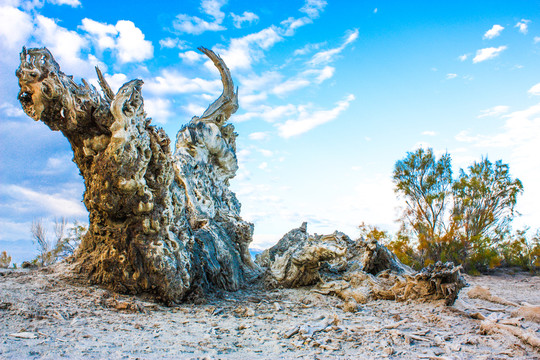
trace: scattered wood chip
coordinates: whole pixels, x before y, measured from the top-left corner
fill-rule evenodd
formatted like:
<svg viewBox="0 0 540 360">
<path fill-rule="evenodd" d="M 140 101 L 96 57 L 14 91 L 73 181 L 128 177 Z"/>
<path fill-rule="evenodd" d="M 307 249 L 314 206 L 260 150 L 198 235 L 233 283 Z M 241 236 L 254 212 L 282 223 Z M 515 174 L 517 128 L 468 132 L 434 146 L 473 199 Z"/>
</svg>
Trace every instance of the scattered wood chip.
<svg viewBox="0 0 540 360">
<path fill-rule="evenodd" d="M 526 331 L 520 328 L 514 326 L 502 324 L 487 319 L 482 322 L 480 326 L 481 330 L 487 333 L 509 333 L 517 337 L 526 343 L 540 350 L 540 338 L 536 337 L 531 331 Z"/>
<path fill-rule="evenodd" d="M 36 333 L 23 331 L 18 333 L 9 334 L 10 337 L 12 337 L 24 339 L 34 339 L 38 338 L 38 335 Z"/>
<path fill-rule="evenodd" d="M 481 299 L 484 300 L 504 305 L 508 305 L 518 307 L 518 304 L 507 300 L 497 296 L 492 295 L 489 288 L 477 285 L 468 291 L 467 295 L 471 298 Z"/>
<path fill-rule="evenodd" d="M 535 322 L 540 323 L 540 306 L 528 305 L 528 304 L 518 308 L 513 311 L 512 311 L 511 315 L 514 317 L 521 317 L 525 319 L 526 320 Z"/>
</svg>

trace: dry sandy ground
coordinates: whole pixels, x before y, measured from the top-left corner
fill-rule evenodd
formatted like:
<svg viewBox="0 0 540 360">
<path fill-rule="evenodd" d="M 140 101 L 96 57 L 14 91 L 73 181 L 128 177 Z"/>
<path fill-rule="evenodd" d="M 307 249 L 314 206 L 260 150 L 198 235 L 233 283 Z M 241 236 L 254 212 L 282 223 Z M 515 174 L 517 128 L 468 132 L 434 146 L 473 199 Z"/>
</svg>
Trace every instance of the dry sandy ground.
<svg viewBox="0 0 540 360">
<path fill-rule="evenodd" d="M 363 305 L 354 313 L 343 311 L 342 301 L 334 297 L 321 295 L 307 288 L 266 291 L 259 289 L 249 289 L 234 293 L 222 293 L 202 304 L 190 304 L 169 308 L 139 298 L 117 295 L 97 287 L 85 287 L 66 280 L 61 266 L 54 269 L 0 272 L 0 359 L 156 359 L 295 359 L 299 358 L 376 359 L 540 359 L 540 352 L 509 334 L 486 334 L 481 330 L 479 321 L 452 310 L 456 308 L 470 313 L 478 312 L 493 319 L 509 318 L 514 307 L 468 298 L 466 287 L 452 309 L 439 303 L 399 302 L 379 300 Z M 517 303 L 540 304 L 540 278 L 521 273 L 516 275 L 500 274 L 495 276 L 467 277 L 468 284 L 488 286 L 493 294 Z M 520 320 L 519 327 L 540 337 L 539 323 Z"/>
</svg>

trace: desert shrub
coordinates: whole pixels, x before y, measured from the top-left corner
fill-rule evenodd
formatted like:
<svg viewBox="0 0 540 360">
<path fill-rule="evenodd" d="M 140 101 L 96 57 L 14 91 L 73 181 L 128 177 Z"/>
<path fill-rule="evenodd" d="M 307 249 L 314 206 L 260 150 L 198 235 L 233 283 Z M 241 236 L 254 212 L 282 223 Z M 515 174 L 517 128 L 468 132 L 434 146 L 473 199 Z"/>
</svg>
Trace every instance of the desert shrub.
<svg viewBox="0 0 540 360">
<path fill-rule="evenodd" d="M 499 250 L 503 265 L 508 266 L 516 266 L 529 271 L 535 271 L 540 265 L 540 229 L 536 231 L 535 235 L 529 238 L 527 235 L 528 230 L 527 228 L 522 230 L 518 230 L 499 245 Z"/>
<path fill-rule="evenodd" d="M 47 266 L 53 264 L 74 254 L 87 230 L 85 226 L 76 222 L 66 231 L 67 221 L 64 217 L 59 220 L 55 218 L 54 227 L 54 237 L 52 241 L 49 241 L 42 220 L 35 220 L 32 224 L 31 231 L 34 241 L 38 248 L 39 254 L 30 264 L 40 266 Z"/>
<path fill-rule="evenodd" d="M 8 255 L 6 251 L 2 251 L 2 252 L 0 255 L 0 268 L 8 268 L 11 262 L 12 257 Z"/>
<path fill-rule="evenodd" d="M 418 270 L 424 267 L 424 262 L 412 243 L 411 237 L 400 230 L 394 238 L 389 239 L 386 243 L 387 248 L 395 254 L 402 263 L 412 267 L 413 269 Z"/>
<path fill-rule="evenodd" d="M 390 241 L 389 246 L 403 262 L 413 264 L 413 267 L 421 267 L 440 261 L 461 264 L 466 270 L 474 273 L 485 271 L 499 265 L 502 258 L 499 246 L 510 231 L 510 225 L 516 214 L 514 210 L 518 195 L 523 192 L 523 186 L 519 179 L 513 179 L 510 175 L 508 165 L 499 160 L 493 163 L 486 158 L 474 163 L 465 170 L 460 169 L 458 179 L 453 179 L 450 155 L 446 153 L 437 159 L 432 149 L 419 149 L 414 152 L 409 152 L 405 158 L 396 162 L 393 175 L 395 191 L 405 202 L 400 220 L 404 237 L 397 236 L 395 240 Z M 507 255 L 511 257 L 517 257 L 517 250 Z M 521 243 L 519 241 L 511 246 L 519 248 Z"/>
</svg>

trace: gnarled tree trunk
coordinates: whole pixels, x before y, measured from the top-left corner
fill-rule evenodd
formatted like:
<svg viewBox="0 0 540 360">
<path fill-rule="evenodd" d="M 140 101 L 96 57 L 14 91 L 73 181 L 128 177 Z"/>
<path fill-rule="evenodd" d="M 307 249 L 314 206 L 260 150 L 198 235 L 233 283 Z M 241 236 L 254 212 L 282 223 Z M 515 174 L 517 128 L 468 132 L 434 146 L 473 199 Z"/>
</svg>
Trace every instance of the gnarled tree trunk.
<svg viewBox="0 0 540 360">
<path fill-rule="evenodd" d="M 222 94 L 200 117 L 195 117 L 178 132 L 175 149 L 171 151 L 170 140 L 163 130 L 152 126 L 144 111 L 140 79 L 125 83 L 115 95 L 96 67 L 103 95 L 84 81 L 80 86 L 63 73 L 47 48 L 36 49 L 22 49 L 20 66 L 16 73 L 20 86 L 19 100 L 25 112 L 36 121 L 40 120 L 53 130 L 62 132 L 70 143 L 74 153 L 74 160 L 85 181 L 84 203 L 89 212 L 90 226 L 76 256 L 77 268 L 88 276 L 92 282 L 106 285 L 116 291 L 131 293 L 151 293 L 166 302 L 179 302 L 192 291 L 201 288 L 217 288 L 235 290 L 260 274 L 259 267 L 251 261 L 247 246 L 252 241 L 253 225 L 240 218 L 240 204 L 227 185 L 238 169 L 236 154 L 234 126 L 226 121 L 238 109 L 237 95 L 228 69 L 220 57 L 209 50 L 200 48 L 214 63 L 220 71 L 224 89 Z"/>
</svg>

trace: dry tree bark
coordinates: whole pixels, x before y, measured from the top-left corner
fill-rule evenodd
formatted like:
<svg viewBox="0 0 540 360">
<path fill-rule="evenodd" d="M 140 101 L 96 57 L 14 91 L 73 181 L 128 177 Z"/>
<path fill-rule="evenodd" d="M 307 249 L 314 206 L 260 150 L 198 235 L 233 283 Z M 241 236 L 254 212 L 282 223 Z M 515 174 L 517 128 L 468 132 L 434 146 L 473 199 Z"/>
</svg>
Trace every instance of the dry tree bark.
<svg viewBox="0 0 540 360">
<path fill-rule="evenodd" d="M 115 95 L 96 67 L 103 96 L 83 79 L 83 85 L 76 84 L 71 77 L 64 74 L 47 48 L 23 49 L 20 58 L 21 63 L 16 73 L 20 84 L 19 100 L 25 112 L 36 121 L 40 120 L 54 131 L 61 131 L 70 143 L 74 154 L 73 160 L 78 167 L 85 183 L 84 203 L 89 212 L 90 225 L 76 256 L 76 268 L 92 282 L 106 285 L 116 291 L 128 293 L 150 293 L 165 302 L 179 302 L 195 290 L 213 288 L 235 290 L 260 274 L 260 268 L 251 261 L 247 246 L 252 240 L 253 225 L 240 218 L 240 204 L 227 185 L 238 169 L 236 154 L 234 126 L 226 121 L 238 109 L 237 95 L 229 70 L 221 58 L 208 49 L 200 48 L 213 62 L 220 72 L 224 88 L 222 95 L 199 117 L 195 117 L 178 132 L 175 148 L 171 151 L 169 138 L 163 130 L 150 125 L 151 121 L 146 115 L 141 94 L 142 80 L 133 80 L 124 84 Z"/>
<path fill-rule="evenodd" d="M 337 295 L 347 302 L 349 308 L 349 302 L 364 303 L 372 299 L 406 300 L 410 299 L 427 300 L 444 300 L 449 305 L 453 304 L 459 292 L 466 284 L 460 272 L 460 268 L 451 263 L 431 265 L 418 272 L 403 264 L 385 247 L 374 240 L 366 242 L 364 239 L 352 240 L 345 234 L 338 232 L 328 235 L 308 235 L 307 224 L 303 223 L 301 227 L 290 231 L 274 246 L 260 254 L 257 259 L 257 263 L 266 268 L 265 281 L 268 286 L 296 287 L 317 284 L 320 293 Z"/>
</svg>

